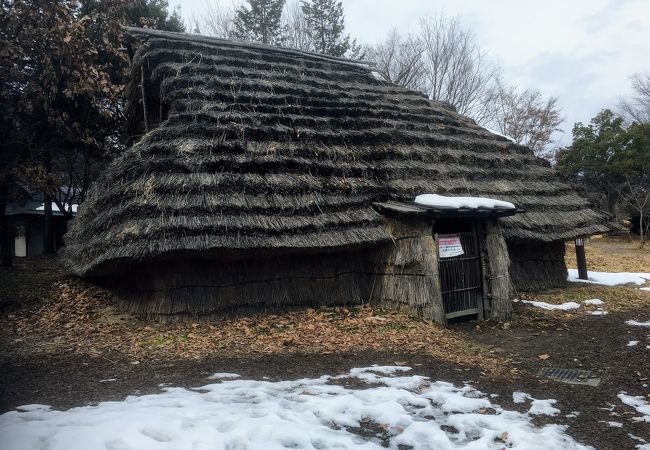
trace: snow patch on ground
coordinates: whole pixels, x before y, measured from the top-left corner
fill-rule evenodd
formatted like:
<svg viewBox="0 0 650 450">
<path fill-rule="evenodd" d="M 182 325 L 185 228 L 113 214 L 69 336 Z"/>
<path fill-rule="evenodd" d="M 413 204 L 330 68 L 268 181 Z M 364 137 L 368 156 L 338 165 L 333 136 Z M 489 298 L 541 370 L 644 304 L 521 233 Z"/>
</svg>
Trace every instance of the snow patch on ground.
<svg viewBox="0 0 650 450">
<path fill-rule="evenodd" d="M 627 394 L 627 393 L 623 391 L 618 394 L 618 398 L 625 404 L 634 408 L 638 413 L 642 415 L 641 417 L 635 417 L 631 420 L 647 422 L 650 422 L 650 405 L 643 396 L 632 396 Z"/>
<path fill-rule="evenodd" d="M 639 450 L 650 450 L 650 444 L 647 444 L 646 440 L 640 437 L 634 435 L 628 432 L 628 436 L 632 439 L 636 441 L 641 442 L 641 444 L 637 444 L 636 447 Z"/>
<path fill-rule="evenodd" d="M 207 377 L 207 379 L 212 380 L 229 379 L 233 379 L 238 378 L 241 376 L 239 374 L 229 373 L 215 373 Z"/>
<path fill-rule="evenodd" d="M 520 404 L 525 402 L 530 398 L 529 394 L 525 393 L 526 392 L 514 391 L 512 395 L 514 404 L 515 403 Z"/>
<path fill-rule="evenodd" d="M 637 345 L 641 341 L 635 340 L 630 340 L 627 344 L 626 346 L 628 347 L 632 347 Z"/>
<path fill-rule="evenodd" d="M 598 316 L 603 316 L 608 314 L 608 312 L 601 309 L 599 309 L 595 311 L 589 311 L 588 314 Z"/>
<path fill-rule="evenodd" d="M 602 300 L 598 299 L 589 299 L 591 300 L 587 300 L 583 301 L 584 304 L 589 305 L 595 305 L 597 306 L 604 305 L 604 303 Z"/>
<path fill-rule="evenodd" d="M 606 423 L 609 427 L 618 428 L 622 428 L 623 426 L 624 425 L 620 422 L 612 421 L 600 421 Z"/>
<path fill-rule="evenodd" d="M 591 283 L 612 286 L 630 283 L 641 285 L 645 284 L 650 278 L 650 273 L 639 273 L 623 272 L 619 273 L 599 272 L 588 271 L 588 280 L 583 280 L 578 278 L 578 269 L 568 269 L 568 281 L 573 282 Z"/>
<path fill-rule="evenodd" d="M 561 412 L 559 409 L 552 406 L 558 402 L 553 399 L 549 399 L 543 400 L 533 399 L 531 406 L 529 410 L 529 414 L 534 415 L 540 415 L 555 416 Z"/>
<path fill-rule="evenodd" d="M 625 323 L 628 325 L 635 326 L 646 327 L 650 327 L 650 321 L 645 322 L 641 322 L 634 320 L 627 320 Z"/>
<path fill-rule="evenodd" d="M 513 402 L 520 404 L 530 400 L 532 401 L 528 413 L 531 415 L 543 415 L 554 416 L 560 413 L 560 410 L 552 406 L 558 401 L 552 399 L 542 400 L 536 399 L 532 397 L 528 394 L 524 392 L 517 391 L 513 393 Z"/>
<path fill-rule="evenodd" d="M 506 410 L 494 404 L 483 394 L 468 385 L 458 388 L 449 383 L 430 380 L 426 377 L 403 374 L 410 369 L 405 366 L 356 368 L 342 376 L 277 382 L 234 379 L 227 379 L 195 389 L 167 388 L 163 393 L 128 397 L 123 401 L 102 402 L 96 406 L 79 407 L 64 411 L 54 411 L 43 405 L 29 405 L 0 416 L 0 431 L 4 446 L 13 450 L 132 449 L 214 449 L 239 448 L 244 449 L 319 448 L 366 449 L 397 448 L 401 445 L 422 449 L 496 448 L 549 449 L 587 449 L 565 434 L 566 427 L 558 425 L 533 426 L 531 414 L 560 412 L 551 406 L 556 401 L 532 399 L 530 414 Z M 366 384 L 361 388 L 347 387 L 348 382 Z M 505 435 L 506 443 L 499 441 Z"/>
<path fill-rule="evenodd" d="M 547 310 L 570 310 L 580 308 L 581 304 L 574 302 L 566 302 L 562 304 L 552 304 L 544 302 L 539 301 L 535 301 L 523 300 L 514 299 L 513 302 L 519 302 L 533 306 L 539 308 Z"/>
<path fill-rule="evenodd" d="M 650 286 L 646 287 L 638 288 L 643 291 L 649 291 L 650 293 Z"/>
</svg>

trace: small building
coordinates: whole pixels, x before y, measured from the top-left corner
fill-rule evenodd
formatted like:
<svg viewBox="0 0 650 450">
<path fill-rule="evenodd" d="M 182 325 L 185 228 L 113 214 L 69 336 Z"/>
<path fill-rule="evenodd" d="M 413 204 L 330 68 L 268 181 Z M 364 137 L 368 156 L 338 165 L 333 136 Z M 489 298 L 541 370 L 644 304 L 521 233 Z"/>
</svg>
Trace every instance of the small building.
<svg viewBox="0 0 650 450">
<path fill-rule="evenodd" d="M 504 319 L 510 314 L 512 290 L 565 285 L 564 241 L 607 231 L 606 220 L 553 171 L 548 162 L 535 157 L 530 150 L 482 128 L 447 105 L 377 78 L 368 64 L 301 51 L 179 33 L 129 28 L 127 42 L 132 68 L 126 108 L 132 147 L 112 163 L 95 185 L 68 232 L 63 260 L 70 272 L 114 288 L 132 311 L 165 318 L 188 316 L 220 317 L 233 312 L 374 302 L 402 307 L 441 323 L 458 316 Z"/>
<path fill-rule="evenodd" d="M 7 217 L 9 226 L 13 234 L 13 243 L 12 254 L 16 257 L 36 256 L 44 253 L 44 216 L 45 210 L 42 192 L 33 190 L 23 186 L 18 186 L 17 189 L 20 193 L 19 198 L 7 204 L 4 213 Z M 52 220 L 54 231 L 55 246 L 58 250 L 63 244 L 63 237 L 67 229 L 67 224 L 69 220 L 69 214 L 65 214 L 60 211 L 57 204 L 52 202 Z M 78 205 L 69 202 L 66 206 L 74 216 Z"/>
</svg>

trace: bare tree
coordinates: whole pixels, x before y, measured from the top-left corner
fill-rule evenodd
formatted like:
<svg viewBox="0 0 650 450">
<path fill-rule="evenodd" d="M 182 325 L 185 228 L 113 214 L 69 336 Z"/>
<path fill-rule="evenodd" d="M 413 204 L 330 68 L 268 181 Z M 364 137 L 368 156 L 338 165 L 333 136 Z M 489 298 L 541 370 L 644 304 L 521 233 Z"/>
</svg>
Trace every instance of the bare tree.
<svg viewBox="0 0 650 450">
<path fill-rule="evenodd" d="M 470 30 L 463 28 L 458 19 L 439 15 L 420 19 L 419 36 L 424 48 L 423 54 L 425 91 L 431 99 L 444 101 L 454 106 L 460 114 L 466 115 L 481 123 L 489 122 L 493 110 L 490 106 L 494 96 L 494 86 L 499 74 L 499 69 L 487 56 L 477 43 L 475 36 Z"/>
<path fill-rule="evenodd" d="M 199 18 L 193 18 L 195 32 L 200 32 L 212 36 L 227 39 L 235 37 L 235 11 L 241 6 L 241 2 L 235 1 L 229 6 L 213 0 L 206 0 L 204 9 Z"/>
<path fill-rule="evenodd" d="M 289 47 L 307 51 L 312 50 L 312 41 L 305 16 L 301 7 L 298 1 L 292 1 L 286 3 L 283 15 L 283 25 L 286 31 L 285 40 L 284 44 Z"/>
<path fill-rule="evenodd" d="M 422 43 L 417 37 L 410 34 L 404 35 L 399 34 L 397 30 L 393 29 L 385 40 L 373 46 L 369 46 L 366 51 L 366 57 L 376 63 L 376 70 L 385 80 L 405 87 L 414 90 L 424 90 L 424 64 L 422 56 L 424 49 Z"/>
<path fill-rule="evenodd" d="M 385 41 L 369 48 L 367 57 L 376 63 L 378 70 L 387 80 L 409 88 L 423 91 L 432 99 L 446 102 L 454 106 L 459 113 L 469 116 L 481 124 L 488 124 L 492 119 L 494 111 L 493 103 L 496 97 L 496 83 L 500 72 L 499 67 L 490 60 L 476 42 L 474 34 L 469 30 L 462 27 L 458 19 L 439 15 L 421 19 L 415 35 L 401 35 L 393 29 Z"/>
<path fill-rule="evenodd" d="M 626 176 L 624 183 L 615 187 L 621 201 L 628 209 L 639 216 L 639 226 L 640 248 L 644 247 L 647 239 L 647 235 L 650 230 L 650 223 L 646 223 L 650 210 L 650 179 L 647 175 L 634 177 Z"/>
<path fill-rule="evenodd" d="M 540 91 L 527 89 L 519 90 L 516 85 L 507 86 L 498 82 L 496 97 L 494 101 L 494 117 L 492 125 L 502 134 L 508 136 L 518 144 L 525 145 L 532 149 L 537 156 L 552 160 L 555 152 L 551 147 L 554 142 L 552 138 L 553 133 L 559 130 L 559 125 L 564 121 L 556 97 L 545 98 Z"/>
<path fill-rule="evenodd" d="M 650 123 L 650 75 L 634 74 L 631 78 L 634 93 L 631 98 L 622 100 L 619 105 L 623 116 L 630 122 L 646 123 Z"/>
</svg>

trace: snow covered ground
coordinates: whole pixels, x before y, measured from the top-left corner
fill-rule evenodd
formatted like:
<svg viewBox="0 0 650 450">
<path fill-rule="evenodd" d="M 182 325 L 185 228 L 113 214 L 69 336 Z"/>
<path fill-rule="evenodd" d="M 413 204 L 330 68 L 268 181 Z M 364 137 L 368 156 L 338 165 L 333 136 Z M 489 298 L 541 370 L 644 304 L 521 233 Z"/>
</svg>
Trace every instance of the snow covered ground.
<svg viewBox="0 0 650 450">
<path fill-rule="evenodd" d="M 212 378 L 221 381 L 194 389 L 168 388 L 161 394 L 129 397 L 125 400 L 56 412 L 45 405 L 27 405 L 0 416 L 0 434 L 4 448 L 15 450 L 32 449 L 66 450 L 195 449 L 273 449 L 296 448 L 381 449 L 382 443 L 394 448 L 403 445 L 421 449 L 497 449 L 501 448 L 536 449 L 586 449 L 566 434 L 564 426 L 555 425 L 535 426 L 530 421 L 533 414 L 559 414 L 553 400 L 537 400 L 524 393 L 515 393 L 517 402 L 532 401 L 528 413 L 505 410 L 471 387 L 458 388 L 448 383 L 408 374 L 411 368 L 400 366 L 373 367 L 353 369 L 346 375 L 277 382 L 235 379 L 232 374 L 216 374 Z"/>
<path fill-rule="evenodd" d="M 547 310 L 570 310 L 580 308 L 580 304 L 572 301 L 567 302 L 560 304 L 552 304 L 544 302 L 539 301 L 535 301 L 523 300 L 514 299 L 513 302 L 519 302 L 533 306 L 539 308 Z"/>
<path fill-rule="evenodd" d="M 513 299 L 513 302 L 517 303 L 518 302 L 542 309 L 549 310 L 564 310 L 564 311 L 577 309 L 581 307 L 581 304 L 576 302 L 570 301 L 559 304 L 555 304 L 539 301 L 523 300 Z M 596 310 L 587 311 L 591 315 L 603 316 L 609 313 L 600 306 L 604 304 L 603 300 L 598 299 L 583 300 L 583 304 L 587 306 L 597 306 Z"/>
<path fill-rule="evenodd" d="M 625 323 L 628 325 L 633 326 L 646 327 L 650 327 L 650 321 L 642 322 L 634 320 L 627 320 Z"/>
<path fill-rule="evenodd" d="M 650 405 L 643 396 L 633 396 L 629 395 L 625 392 L 618 393 L 618 398 L 625 404 L 634 408 L 641 416 L 637 417 L 633 417 L 632 420 L 637 421 L 646 422 L 650 423 Z"/>
<path fill-rule="evenodd" d="M 568 269 L 568 281 L 573 282 L 591 283 L 612 286 L 630 283 L 641 285 L 645 284 L 648 281 L 650 281 L 650 273 L 645 273 L 623 272 L 617 273 L 588 271 L 588 280 L 582 280 L 578 278 L 578 269 Z"/>
</svg>

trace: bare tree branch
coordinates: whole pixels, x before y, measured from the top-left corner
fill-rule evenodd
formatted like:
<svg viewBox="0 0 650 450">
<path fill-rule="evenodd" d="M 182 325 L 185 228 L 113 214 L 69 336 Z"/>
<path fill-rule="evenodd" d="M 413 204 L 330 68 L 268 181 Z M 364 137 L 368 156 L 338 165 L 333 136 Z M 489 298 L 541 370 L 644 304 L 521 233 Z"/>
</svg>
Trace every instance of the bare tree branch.
<svg viewBox="0 0 650 450">
<path fill-rule="evenodd" d="M 395 30 L 391 31 L 386 40 L 369 48 L 367 57 L 376 63 L 379 71 L 385 79 L 411 89 L 424 91 L 431 99 L 446 102 L 454 106 L 460 114 L 469 116 L 481 124 L 488 124 L 493 116 L 494 109 L 492 104 L 496 97 L 495 85 L 499 74 L 499 69 L 479 47 L 472 32 L 462 27 L 458 20 L 440 15 L 422 18 L 416 34 L 401 35 Z"/>
<path fill-rule="evenodd" d="M 221 2 L 210 0 L 205 0 L 205 7 L 200 18 L 192 18 L 195 25 L 195 31 L 212 36 L 227 39 L 235 37 L 235 12 L 241 5 L 241 1 L 233 0 L 230 6 L 222 4 Z"/>
<path fill-rule="evenodd" d="M 564 121 L 557 103 L 557 97 L 545 98 L 540 91 L 527 89 L 519 90 L 516 85 L 507 86 L 500 82 L 497 88 L 497 94 L 494 103 L 494 117 L 493 126 L 501 133 L 511 138 L 518 144 L 527 146 L 533 150 L 537 156 L 552 160 L 554 155 L 552 147 L 553 141 L 552 137 L 553 133 L 560 130 L 559 125 Z"/>
<path fill-rule="evenodd" d="M 410 35 L 403 36 L 398 33 L 396 29 L 393 29 L 385 40 L 373 46 L 368 47 L 366 57 L 376 63 L 376 69 L 382 76 L 386 80 L 413 90 L 424 90 L 424 67 L 422 56 L 424 49 L 422 43 L 416 36 Z"/>
<path fill-rule="evenodd" d="M 634 94 L 631 98 L 620 100 L 619 107 L 622 114 L 629 122 L 650 123 L 650 75 L 635 74 L 631 77 Z"/>
</svg>

